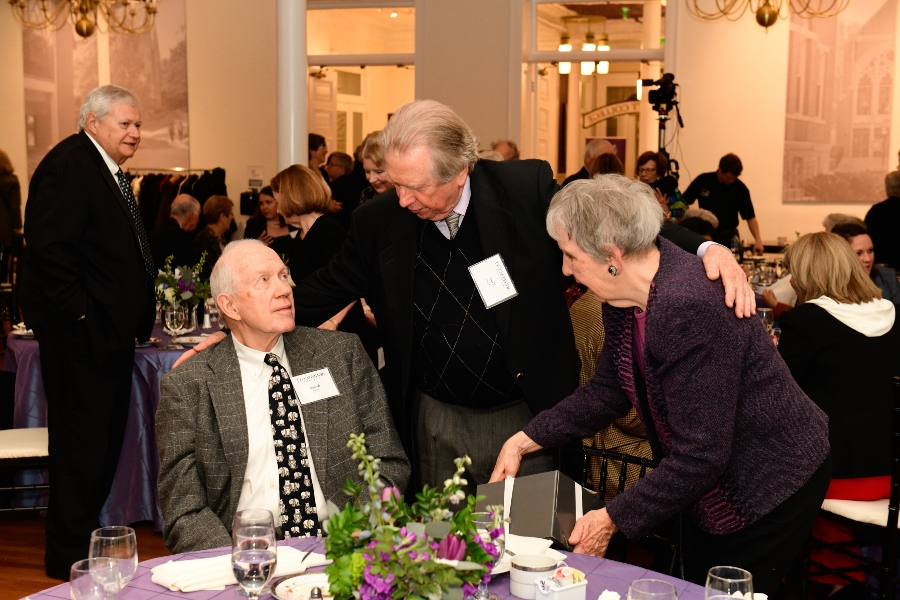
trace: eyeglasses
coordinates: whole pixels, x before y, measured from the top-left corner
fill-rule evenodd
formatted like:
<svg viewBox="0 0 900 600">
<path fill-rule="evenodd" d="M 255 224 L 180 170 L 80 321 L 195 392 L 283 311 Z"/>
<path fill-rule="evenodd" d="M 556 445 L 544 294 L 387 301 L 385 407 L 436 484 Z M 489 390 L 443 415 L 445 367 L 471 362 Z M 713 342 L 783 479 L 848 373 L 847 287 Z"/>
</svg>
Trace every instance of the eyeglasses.
<svg viewBox="0 0 900 600">
<path fill-rule="evenodd" d="M 649 174 L 656 173 L 657 169 L 654 167 L 650 168 L 638 168 L 637 171 L 640 174 Z"/>
</svg>

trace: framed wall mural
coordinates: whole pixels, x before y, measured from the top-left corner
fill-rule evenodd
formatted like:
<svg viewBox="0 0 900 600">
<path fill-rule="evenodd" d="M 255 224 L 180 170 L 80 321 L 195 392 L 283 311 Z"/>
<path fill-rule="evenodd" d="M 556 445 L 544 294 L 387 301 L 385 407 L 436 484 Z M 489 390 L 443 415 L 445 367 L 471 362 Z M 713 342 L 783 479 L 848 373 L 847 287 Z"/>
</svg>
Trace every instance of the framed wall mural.
<svg viewBox="0 0 900 600">
<path fill-rule="evenodd" d="M 791 16 L 790 28 L 783 185 L 783 203 L 853 203 L 870 204 L 884 199 L 884 175 L 896 167 L 896 149 L 889 148 L 893 100 L 897 0 L 872 0 L 868 2 L 855 2 L 836 17 L 808 20 Z"/>
</svg>

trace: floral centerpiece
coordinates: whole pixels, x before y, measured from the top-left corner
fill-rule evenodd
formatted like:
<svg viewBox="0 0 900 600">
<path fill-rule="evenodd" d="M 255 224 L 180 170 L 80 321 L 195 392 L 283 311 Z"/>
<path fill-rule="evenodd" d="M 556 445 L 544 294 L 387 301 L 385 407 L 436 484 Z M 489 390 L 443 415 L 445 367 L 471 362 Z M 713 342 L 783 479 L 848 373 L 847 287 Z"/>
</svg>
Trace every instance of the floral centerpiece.
<svg viewBox="0 0 900 600">
<path fill-rule="evenodd" d="M 183 302 L 189 306 L 195 306 L 206 299 L 210 297 L 209 281 L 199 279 L 199 274 L 202 270 L 208 253 L 204 251 L 196 265 L 190 266 L 172 267 L 174 256 L 170 254 L 165 261 L 164 268 L 158 271 L 158 275 L 155 281 L 156 288 L 156 300 L 163 306 L 179 307 Z"/>
<path fill-rule="evenodd" d="M 478 498 L 466 495 L 460 488 L 468 482 L 461 477 L 472 460 L 466 457 L 455 459 L 456 473 L 445 481 L 443 491 L 425 485 L 412 504 L 408 504 L 395 488 L 388 488 L 379 478 L 380 460 L 367 453 L 365 436 L 351 435 L 348 445 L 358 463 L 363 485 L 353 483 L 349 478 L 342 491 L 353 498 L 342 510 L 329 501 L 329 519 L 323 523 L 327 535 L 325 541 L 326 556 L 334 561 L 326 568 L 330 593 L 336 599 L 384 600 L 406 598 L 457 599 L 475 592 L 479 583 L 490 581 L 490 570 L 499 559 L 497 547 L 489 540 L 485 541 L 476 529 L 474 507 Z M 489 506 L 491 522 L 487 529 L 490 539 L 496 538 L 503 531 L 502 506 Z"/>
</svg>

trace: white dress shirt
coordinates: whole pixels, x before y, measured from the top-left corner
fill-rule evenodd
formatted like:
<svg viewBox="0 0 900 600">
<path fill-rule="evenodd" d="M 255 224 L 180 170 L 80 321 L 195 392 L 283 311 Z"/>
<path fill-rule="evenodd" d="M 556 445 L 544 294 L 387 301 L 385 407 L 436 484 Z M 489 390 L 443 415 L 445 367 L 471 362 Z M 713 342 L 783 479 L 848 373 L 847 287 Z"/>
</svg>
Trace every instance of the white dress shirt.
<svg viewBox="0 0 900 600">
<path fill-rule="evenodd" d="M 237 509 L 262 508 L 272 511 L 277 526 L 280 513 L 279 504 L 280 495 L 279 477 L 269 409 L 269 399 L 268 380 L 273 368 L 264 362 L 267 353 L 252 349 L 241 344 L 237 339 L 233 339 L 240 368 L 248 431 L 248 458 Z M 307 437 L 308 456 L 315 501 L 320 522 L 328 516 L 325 500 L 316 473 L 313 457 Z M 280 364 L 292 375 L 291 369 L 284 347 L 283 338 L 279 337 L 277 342 L 270 352 L 276 355 Z M 307 431 L 300 406 L 301 426 L 305 437 Z"/>
<path fill-rule="evenodd" d="M 458 222 L 458 227 L 461 227 L 471 196 L 471 182 L 470 177 L 467 177 L 462 193 L 461 197 L 458 203 L 453 209 L 453 211 L 460 215 Z M 445 222 L 442 220 L 434 223 L 445 238 L 450 239 L 450 233 L 449 228 Z"/>
<path fill-rule="evenodd" d="M 96 140 L 85 130 L 85 133 L 100 153 L 103 159 L 118 184 L 118 180 L 116 176 L 121 167 L 113 160 Z"/>
</svg>

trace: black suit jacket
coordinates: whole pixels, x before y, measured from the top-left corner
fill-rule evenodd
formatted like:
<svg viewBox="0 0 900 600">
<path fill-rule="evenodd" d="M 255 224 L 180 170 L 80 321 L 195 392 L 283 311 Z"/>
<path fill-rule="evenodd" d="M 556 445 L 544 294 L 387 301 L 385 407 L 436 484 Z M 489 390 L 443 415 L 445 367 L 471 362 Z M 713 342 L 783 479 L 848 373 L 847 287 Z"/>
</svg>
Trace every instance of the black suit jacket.
<svg viewBox="0 0 900 600">
<path fill-rule="evenodd" d="M 573 181 L 584 179 L 589 179 L 590 177 L 587 167 L 583 167 L 574 174 L 566 178 L 563 183 L 563 187 Z"/>
<path fill-rule="evenodd" d="M 152 292 L 152 280 L 145 270 L 134 223 L 118 184 L 86 133 L 82 132 L 65 139 L 52 149 L 40 163 L 31 180 L 25 215 L 26 263 L 20 294 L 23 313 L 29 327 L 52 326 L 53 320 L 74 321 L 84 316 L 95 357 L 104 354 L 104 348 L 133 346 L 135 336 L 146 340 L 153 325 L 155 305 Z"/>
<path fill-rule="evenodd" d="M 170 217 L 166 222 L 152 231 L 148 237 L 151 250 L 157 268 L 162 268 L 169 255 L 174 257 L 172 263 L 172 267 L 192 266 L 194 262 L 193 238 L 192 233 L 183 230 L 176 219 Z"/>
<path fill-rule="evenodd" d="M 545 215 L 553 195 L 560 189 L 547 162 L 535 160 L 505 161 L 479 161 L 470 176 L 472 195 L 468 210 L 477 213 L 476 221 L 485 258 L 499 253 L 505 262 L 519 295 L 493 308 L 508 369 L 515 376 L 529 406 L 535 414 L 556 404 L 576 388 L 580 367 L 571 322 L 560 285 L 562 255 L 555 241 L 546 234 Z M 414 425 L 411 403 L 414 361 L 413 317 L 413 284 L 416 256 L 416 233 L 424 222 L 400 205 L 393 189 L 360 206 L 354 213 L 352 226 L 342 249 L 326 267 L 300 282 L 294 290 L 297 322 L 317 326 L 354 299 L 364 296 L 375 313 L 388 367 L 388 390 L 397 429 L 408 444 Z M 695 251 L 704 239 L 671 223 L 662 233 L 689 251 Z"/>
</svg>

